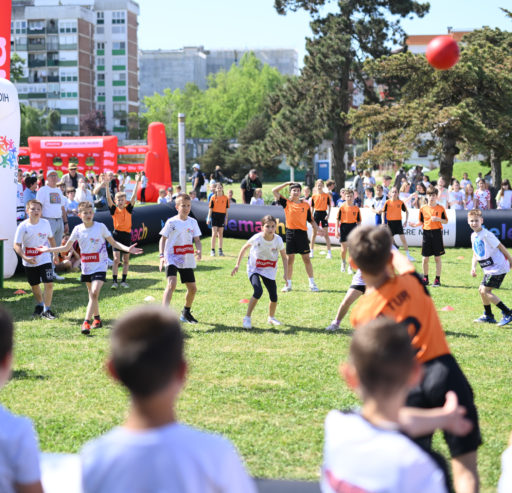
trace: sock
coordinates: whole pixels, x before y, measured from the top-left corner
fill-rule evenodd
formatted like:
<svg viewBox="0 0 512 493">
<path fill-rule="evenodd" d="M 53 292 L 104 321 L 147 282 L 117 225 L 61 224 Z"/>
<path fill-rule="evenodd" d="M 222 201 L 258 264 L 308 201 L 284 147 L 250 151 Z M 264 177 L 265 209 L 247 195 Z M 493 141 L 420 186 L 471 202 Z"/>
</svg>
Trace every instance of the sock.
<svg viewBox="0 0 512 493">
<path fill-rule="evenodd" d="M 123 274 L 122 277 L 122 282 L 126 282 L 127 276 L 127 274 Z"/>
<path fill-rule="evenodd" d="M 192 307 L 187 307 L 185 305 L 183 311 L 186 313 L 190 313 L 190 308 Z"/>
<path fill-rule="evenodd" d="M 310 277 L 309 279 L 309 283 L 312 284 L 314 284 L 315 280 L 314 282 L 314 277 Z"/>
<path fill-rule="evenodd" d="M 492 317 L 493 315 L 490 303 L 489 305 L 484 305 L 485 315 Z"/>
<path fill-rule="evenodd" d="M 497 304 L 496 303 L 497 308 L 499 308 L 503 313 L 507 315 L 510 314 L 511 310 L 501 301 Z"/>
<path fill-rule="evenodd" d="M 48 311 L 50 308 L 50 306 L 44 305 L 43 306 L 43 311 Z"/>
<path fill-rule="evenodd" d="M 95 315 L 94 318 L 94 320 L 99 320 L 97 321 L 101 320 L 100 315 Z"/>
<path fill-rule="evenodd" d="M 287 282 L 287 284 L 290 288 L 292 286 L 292 282 L 290 278 Z"/>
<path fill-rule="evenodd" d="M 113 277 L 113 282 L 116 283 L 117 283 L 118 279 L 118 276 L 116 275 L 111 276 Z"/>
<path fill-rule="evenodd" d="M 39 302 L 35 304 L 37 305 L 35 306 L 43 306 L 44 308 L 44 303 L 43 302 Z"/>
<path fill-rule="evenodd" d="M 440 276 L 436 276 L 435 279 L 436 281 L 440 282 Z"/>
<path fill-rule="evenodd" d="M 424 278 L 427 282 L 429 280 L 429 276 L 425 274 L 424 277 Z"/>
</svg>

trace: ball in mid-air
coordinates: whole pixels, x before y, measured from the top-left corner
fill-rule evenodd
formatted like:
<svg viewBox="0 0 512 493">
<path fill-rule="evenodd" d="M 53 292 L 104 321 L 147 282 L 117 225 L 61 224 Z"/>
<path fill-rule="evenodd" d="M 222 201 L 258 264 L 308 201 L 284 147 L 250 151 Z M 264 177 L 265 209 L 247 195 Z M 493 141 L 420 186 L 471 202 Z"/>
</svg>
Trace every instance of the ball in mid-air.
<svg viewBox="0 0 512 493">
<path fill-rule="evenodd" d="M 449 69 L 455 65 L 459 59 L 459 48 L 457 42 L 450 36 L 445 35 L 441 36 L 438 36 L 434 38 L 428 43 L 426 51 L 426 57 L 429 64 L 436 69 L 441 70 L 445 70 Z"/>
</svg>

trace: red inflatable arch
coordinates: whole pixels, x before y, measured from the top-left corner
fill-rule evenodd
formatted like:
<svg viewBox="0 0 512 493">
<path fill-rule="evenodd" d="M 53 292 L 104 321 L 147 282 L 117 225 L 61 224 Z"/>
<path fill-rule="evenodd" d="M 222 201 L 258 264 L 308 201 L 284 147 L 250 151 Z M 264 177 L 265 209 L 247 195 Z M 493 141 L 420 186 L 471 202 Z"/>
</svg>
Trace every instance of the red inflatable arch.
<svg viewBox="0 0 512 493">
<path fill-rule="evenodd" d="M 19 156 L 30 156 L 30 165 L 19 165 L 25 170 L 42 170 L 46 174 L 48 170 L 55 169 L 60 170 L 64 173 L 68 172 L 69 162 L 72 157 L 78 160 L 78 171 L 83 174 L 88 171 L 93 171 L 98 174 L 104 171 L 111 171 L 115 172 L 119 169 L 128 172 L 135 172 L 144 171 L 148 181 L 145 194 L 146 202 L 157 202 L 159 189 L 168 187 L 172 185 L 172 181 L 164 123 L 154 122 L 148 126 L 148 145 L 124 146 L 118 146 L 117 136 L 71 137 L 28 137 L 28 147 L 20 147 Z M 118 164 L 118 155 L 145 155 L 144 164 Z M 87 163 L 88 158 L 94 161 L 92 165 Z M 54 159 L 59 159 L 62 163 L 57 164 Z M 140 188 L 138 194 L 140 200 Z"/>
</svg>

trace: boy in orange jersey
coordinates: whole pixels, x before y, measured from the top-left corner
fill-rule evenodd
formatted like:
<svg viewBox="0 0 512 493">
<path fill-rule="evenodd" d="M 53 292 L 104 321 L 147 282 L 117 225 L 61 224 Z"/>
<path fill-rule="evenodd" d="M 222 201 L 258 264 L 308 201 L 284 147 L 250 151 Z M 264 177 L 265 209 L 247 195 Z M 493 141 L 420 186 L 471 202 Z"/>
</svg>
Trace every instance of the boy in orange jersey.
<svg viewBox="0 0 512 493">
<path fill-rule="evenodd" d="M 320 179 L 316 181 L 314 192 L 315 191 L 311 198 L 311 206 L 313 210 L 313 218 L 319 227 L 325 229 L 325 238 L 327 249 L 327 259 L 332 259 L 331 246 L 328 229 L 328 220 L 332 203 L 332 199 L 329 193 L 324 192 L 324 181 Z M 316 231 L 314 231 L 312 236 L 310 258 L 313 258 L 316 235 Z"/>
<path fill-rule="evenodd" d="M 428 275 L 429 269 L 429 257 L 434 255 L 436 267 L 436 276 L 432 287 L 438 287 L 441 285 L 440 280 L 442 265 L 441 256 L 445 254 L 443 239 L 443 229 L 442 224 L 446 224 L 448 221 L 444 207 L 437 203 L 437 190 L 431 185 L 427 190 L 427 205 L 421 206 L 419 214 L 419 222 L 410 225 L 414 227 L 423 226 L 422 252 L 423 282 L 426 285 L 430 284 Z"/>
<path fill-rule="evenodd" d="M 398 198 L 399 194 L 397 187 L 392 187 L 390 190 L 390 199 L 386 201 L 383 211 L 387 220 L 387 224 L 391 232 L 392 236 L 399 235 L 407 257 L 409 261 L 414 261 L 414 258 L 410 255 L 404 233 L 403 226 L 407 226 L 408 220 L 408 210 L 403 201 Z M 406 213 L 406 219 L 404 224 L 402 224 L 402 211 Z"/>
<path fill-rule="evenodd" d="M 357 225 L 361 224 L 361 216 L 359 207 L 353 204 L 354 198 L 354 190 L 349 189 L 344 190 L 345 201 L 339 208 L 336 220 L 336 230 L 335 234 L 338 239 L 339 237 L 341 248 L 341 272 L 345 272 L 347 267 L 346 263 L 347 247 L 347 239 L 349 234 Z M 348 269 L 349 274 L 353 273 L 349 264 Z"/>
<path fill-rule="evenodd" d="M 293 267 L 296 254 L 300 254 L 304 263 L 309 280 L 309 286 L 311 291 L 315 292 L 319 291 L 314 280 L 313 267 L 309 255 L 310 249 L 307 232 L 307 222 L 311 223 L 314 232 L 316 235 L 317 225 L 312 217 L 310 208 L 308 202 L 300 200 L 301 186 L 299 183 L 291 182 L 286 182 L 272 189 L 272 192 L 277 203 L 284 208 L 286 223 L 286 251 L 288 263 L 287 284 L 280 290 L 283 292 L 288 292 L 292 290 L 292 281 Z M 286 199 L 279 191 L 286 187 L 289 187 L 289 199 Z"/>
<path fill-rule="evenodd" d="M 222 246 L 223 248 L 223 231 L 227 220 L 230 203 L 229 198 L 224 193 L 222 183 L 217 183 L 214 191 L 214 195 L 210 198 L 209 205 L 209 210 L 207 218 L 207 224 L 211 224 L 212 229 L 211 246 L 211 251 L 210 256 L 215 256 L 215 249 L 216 239 L 218 236 L 219 242 L 219 256 L 224 256 Z"/>
<path fill-rule="evenodd" d="M 434 304 L 420 278 L 414 271 L 414 266 L 402 255 L 397 251 L 391 252 L 392 238 L 387 228 L 364 226 L 356 229 L 350 236 L 348 242 L 350 256 L 361 271 L 366 285 L 366 292 L 353 309 L 351 315 L 352 326 L 357 327 L 381 316 L 387 317 L 398 322 L 407 323 L 418 361 L 423 364 L 424 375 L 420 384 L 410 392 L 407 401 L 408 406 L 431 409 L 443 405 L 446 393 L 451 390 L 457 394 L 459 403 L 466 408 L 466 416 L 473 424 L 473 431 L 461 437 L 448 432 L 443 433 L 451 455 L 454 483 L 456 493 L 473 493 L 478 491 L 477 449 L 481 442 L 477 410 L 474 403 L 473 392 L 464 374 L 451 354 L 438 316 Z M 420 439 L 425 445 L 430 446 L 432 435 Z"/>
<path fill-rule="evenodd" d="M 111 187 L 107 184 L 106 189 L 107 204 L 113 219 L 114 230 L 112 236 L 114 240 L 123 245 L 130 246 L 131 242 L 132 213 L 137 196 L 137 191 L 140 180 L 140 176 L 136 174 L 135 181 L 135 186 L 130 201 L 127 202 L 126 192 L 117 192 L 115 195 L 115 204 L 112 200 L 111 193 Z M 113 259 L 112 272 L 113 282 L 110 288 L 118 289 L 118 270 L 121 259 L 121 251 L 114 247 L 113 250 Z M 130 253 L 123 253 L 123 268 L 121 286 L 126 289 L 130 286 L 126 283 L 129 266 Z"/>
</svg>

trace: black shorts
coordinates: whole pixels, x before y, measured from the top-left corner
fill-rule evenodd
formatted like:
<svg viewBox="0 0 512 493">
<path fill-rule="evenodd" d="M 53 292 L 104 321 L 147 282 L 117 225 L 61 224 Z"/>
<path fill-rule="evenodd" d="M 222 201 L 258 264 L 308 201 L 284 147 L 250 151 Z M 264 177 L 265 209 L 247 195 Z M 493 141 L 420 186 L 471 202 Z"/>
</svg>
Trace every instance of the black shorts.
<svg viewBox="0 0 512 493">
<path fill-rule="evenodd" d="M 25 266 L 25 270 L 27 279 L 30 286 L 38 285 L 41 283 L 47 284 L 48 283 L 52 283 L 54 279 L 54 275 L 52 265 L 51 263 L 46 263 L 41 265 L 32 267 Z"/>
<path fill-rule="evenodd" d="M 327 211 L 315 211 L 314 214 L 314 220 L 317 224 L 323 228 L 329 227 L 328 226 L 328 224 Z"/>
<path fill-rule="evenodd" d="M 403 235 L 404 233 L 403 227 L 402 220 L 388 220 L 387 223 L 392 235 L 392 236 L 397 235 Z"/>
<path fill-rule="evenodd" d="M 191 268 L 184 268 L 182 269 L 172 264 L 167 266 L 166 271 L 166 277 L 176 277 L 179 271 L 180 276 L 180 280 L 182 284 L 187 283 L 194 283 L 195 279 L 194 270 Z"/>
<path fill-rule="evenodd" d="M 114 240 L 125 246 L 130 246 L 131 244 L 131 233 L 120 231 L 114 230 L 112 236 Z M 123 253 L 124 254 L 128 253 L 126 252 L 113 247 L 113 251 L 119 251 Z"/>
<path fill-rule="evenodd" d="M 424 375 L 420 385 L 411 390 L 406 401 L 407 406 L 426 408 L 443 407 L 445 400 L 445 395 L 450 389 L 457 394 L 459 405 L 466 407 L 466 417 L 473 422 L 473 430 L 466 436 L 456 436 L 448 432 L 444 432 L 444 437 L 453 458 L 464 454 L 475 451 L 482 442 L 478 421 L 478 413 L 474 401 L 473 391 L 470 385 L 455 359 L 451 354 L 446 354 L 427 362 L 423 365 Z M 432 435 L 416 439 L 421 444 L 430 449 Z"/>
<path fill-rule="evenodd" d="M 286 254 L 301 254 L 301 255 L 310 253 L 310 246 L 307 231 L 302 230 L 298 229 L 286 229 Z"/>
<path fill-rule="evenodd" d="M 440 256 L 445 254 L 444 246 L 443 241 L 443 233 L 441 229 L 434 230 L 423 230 L 422 251 L 422 257 L 436 256 Z"/>
<path fill-rule="evenodd" d="M 101 281 L 105 282 L 106 278 L 106 272 L 101 271 L 99 272 L 95 272 L 91 274 L 81 274 L 81 282 L 90 283 L 94 281 Z"/>
<path fill-rule="evenodd" d="M 482 286 L 499 289 L 506 275 L 506 272 L 505 274 L 493 275 L 485 274 L 481 283 Z"/>
<path fill-rule="evenodd" d="M 350 285 L 350 287 L 348 288 L 360 291 L 363 295 L 364 294 L 366 289 L 366 285 Z"/>
<path fill-rule="evenodd" d="M 346 242 L 349 234 L 357 225 L 357 223 L 341 223 L 340 226 L 340 242 L 342 243 Z"/>
<path fill-rule="evenodd" d="M 211 215 L 211 223 L 212 227 L 224 227 L 226 214 L 217 212 L 212 212 Z"/>
</svg>

